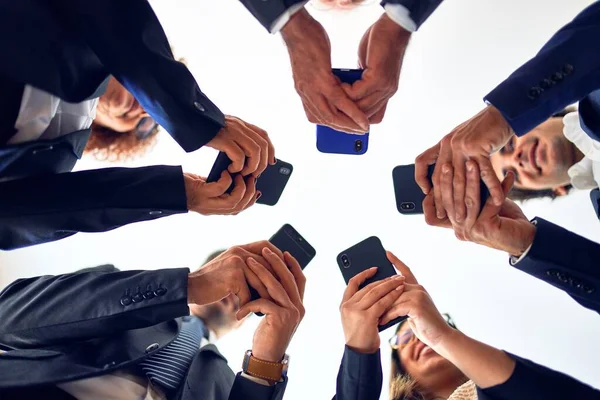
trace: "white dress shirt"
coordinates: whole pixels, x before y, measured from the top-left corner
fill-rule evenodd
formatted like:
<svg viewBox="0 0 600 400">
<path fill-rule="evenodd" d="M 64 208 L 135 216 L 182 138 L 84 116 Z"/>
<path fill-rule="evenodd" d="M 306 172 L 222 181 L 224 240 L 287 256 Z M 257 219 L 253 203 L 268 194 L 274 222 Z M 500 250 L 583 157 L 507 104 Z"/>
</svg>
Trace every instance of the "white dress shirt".
<svg viewBox="0 0 600 400">
<path fill-rule="evenodd" d="M 54 139 L 90 127 L 96 115 L 96 109 L 98 98 L 77 103 L 68 103 L 49 93 L 26 84 L 23 94 L 19 113 L 15 124 L 16 134 L 8 140 L 7 144 L 17 144 L 30 141 Z"/>
</svg>

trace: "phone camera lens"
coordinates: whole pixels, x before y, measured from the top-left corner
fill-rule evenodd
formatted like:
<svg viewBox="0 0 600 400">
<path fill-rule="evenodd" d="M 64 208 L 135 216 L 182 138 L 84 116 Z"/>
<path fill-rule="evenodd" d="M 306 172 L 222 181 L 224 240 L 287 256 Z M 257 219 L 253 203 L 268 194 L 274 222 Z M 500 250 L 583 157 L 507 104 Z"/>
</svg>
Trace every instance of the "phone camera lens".
<svg viewBox="0 0 600 400">
<path fill-rule="evenodd" d="M 347 255 L 342 255 L 341 260 L 344 267 L 345 268 L 349 268 L 350 266 L 350 261 Z"/>
<path fill-rule="evenodd" d="M 356 139 L 354 146 L 355 152 L 361 152 L 363 148 L 363 141 L 359 139 L 357 141 Z"/>
<path fill-rule="evenodd" d="M 285 167 L 282 167 L 279 169 L 279 173 L 283 175 L 290 175 L 291 171 L 289 168 Z"/>
<path fill-rule="evenodd" d="M 414 210 L 415 208 L 415 204 L 411 202 L 406 202 L 401 204 L 401 208 L 404 210 Z"/>
<path fill-rule="evenodd" d="M 303 241 L 303 238 L 300 236 L 298 236 L 297 239 L 299 241 Z"/>
</svg>

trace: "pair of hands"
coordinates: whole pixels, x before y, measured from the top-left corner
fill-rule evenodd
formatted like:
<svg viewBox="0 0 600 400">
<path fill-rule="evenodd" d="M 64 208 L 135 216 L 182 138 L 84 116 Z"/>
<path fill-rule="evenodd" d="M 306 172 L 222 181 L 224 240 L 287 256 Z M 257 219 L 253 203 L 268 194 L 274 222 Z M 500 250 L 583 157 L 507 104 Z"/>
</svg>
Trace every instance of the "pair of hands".
<svg viewBox="0 0 600 400">
<path fill-rule="evenodd" d="M 510 173 L 500 182 L 489 159 L 491 154 L 501 148 L 510 140 L 514 133 L 497 109 L 490 105 L 471 119 L 460 125 L 438 143 L 417 157 L 415 161 L 415 179 L 426 195 L 423 206 L 426 221 L 429 225 L 453 228 L 458 239 L 470 241 L 503 251 L 516 256 L 521 255 L 533 242 L 536 230 L 517 205 L 506 197 L 514 182 L 514 174 Z M 481 210 L 480 178 L 489 189 L 490 197 Z M 427 167 L 436 162 L 435 172 L 430 183 L 427 175 Z"/>
<path fill-rule="evenodd" d="M 376 353 L 380 346 L 379 325 L 383 325 L 400 316 L 409 316 L 408 323 L 418 339 L 430 347 L 434 349 L 446 338 L 453 333 L 453 329 L 447 324 L 425 289 L 419 285 L 416 279 L 408 267 L 391 252 L 387 252 L 387 257 L 400 274 L 396 276 L 372 283 L 359 290 L 360 285 L 377 272 L 376 267 L 364 271 L 352 278 L 347 285 L 340 308 L 341 317 L 347 346 L 356 352 L 368 354 Z"/>
<path fill-rule="evenodd" d="M 396 93 L 403 57 L 411 34 L 384 15 L 366 31 L 359 45 L 359 66 L 364 69 L 362 79 L 351 85 L 342 83 L 331 71 L 331 47 L 328 35 L 320 23 L 313 19 L 307 11 L 303 9 L 291 18 L 281 32 L 288 48 L 296 90 L 300 96 L 309 122 L 328 126 L 334 129 L 350 133 L 361 134 L 369 131 L 369 125 L 381 122 L 384 116 L 388 100 Z"/>
<path fill-rule="evenodd" d="M 256 190 L 256 178 L 270 165 L 274 165 L 276 161 L 274 147 L 267 133 L 258 127 L 233 116 L 225 116 L 225 125 L 207 145 L 207 146 L 226 153 L 231 161 L 228 171 L 224 171 L 217 182 L 207 183 L 206 178 L 190 173 L 184 173 L 184 180 L 188 209 L 204 215 L 235 215 L 255 204 L 261 193 Z M 226 193 L 233 182 L 234 188 L 230 194 Z M 231 178 L 234 173 L 236 178 Z"/>
<path fill-rule="evenodd" d="M 265 314 L 255 332 L 252 350 L 253 356 L 261 360 L 280 363 L 293 336 L 305 313 L 303 302 L 306 280 L 298 261 L 288 253 L 283 253 L 268 241 L 261 241 L 242 246 L 234 246 L 190 275 L 188 279 L 188 302 L 192 304 L 209 304 L 233 294 L 239 298 L 240 309 L 237 313 L 238 321 L 252 312 L 260 312 Z M 252 301 L 248 284 L 256 289 L 262 298 Z"/>
</svg>

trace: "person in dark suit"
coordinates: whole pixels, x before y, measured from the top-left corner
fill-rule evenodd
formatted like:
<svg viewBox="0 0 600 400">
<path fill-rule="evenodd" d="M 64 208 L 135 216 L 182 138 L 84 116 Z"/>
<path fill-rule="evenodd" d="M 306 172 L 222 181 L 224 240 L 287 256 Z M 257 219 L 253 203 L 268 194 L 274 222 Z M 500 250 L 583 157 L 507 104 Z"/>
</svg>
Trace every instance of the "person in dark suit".
<svg viewBox="0 0 600 400">
<path fill-rule="evenodd" d="M 274 149 L 266 132 L 237 118 L 224 115 L 203 93 L 186 67 L 174 59 L 164 31 L 147 0 L 87 2 L 72 0 L 50 3 L 42 0 L 0 1 L 0 43 L 3 49 L 4 60 L 0 69 L 0 249 L 12 249 L 61 239 L 79 232 L 102 232 L 130 223 L 154 219 L 191 210 L 205 214 L 235 214 L 252 205 L 256 199 L 255 179 L 274 159 Z M 130 124 L 144 133 L 147 129 L 140 117 L 142 109 L 167 131 L 185 151 L 191 152 L 205 145 L 227 153 L 232 162 L 229 172 L 242 174 L 235 181 L 237 188 L 231 195 L 225 193 L 232 181 L 231 175 L 224 173 L 217 184 L 207 184 L 204 178 L 191 174 L 184 174 L 180 167 L 158 166 L 131 169 L 116 168 L 70 173 L 86 146 L 99 97 L 107 88 L 111 75 L 136 98 L 124 115 L 130 115 Z M 103 124 L 121 122 L 124 118 L 113 118 Z"/>
<path fill-rule="evenodd" d="M 376 268 L 364 271 L 350 280 L 340 308 L 346 343 L 344 354 L 337 379 L 337 392 L 334 400 L 364 400 L 379 399 L 383 380 L 380 356 L 380 339 L 378 327 L 400 316 L 408 316 L 407 320 L 398 325 L 390 342 L 393 348 L 390 399 L 395 400 L 409 400 L 458 399 L 462 400 L 549 399 L 600 399 L 599 391 L 568 376 L 512 354 L 499 350 L 470 338 L 458 330 L 451 321 L 440 314 L 426 290 L 420 286 L 408 267 L 388 251 L 388 257 L 401 274 L 394 278 L 375 282 L 359 290 L 361 284 L 376 273 Z"/>
<path fill-rule="evenodd" d="M 58 276 L 45 276 L 16 280 L 0 293 L 0 398 L 7 399 L 50 398 L 55 399 L 253 399 L 281 399 L 287 383 L 287 358 L 285 351 L 304 313 L 302 302 L 305 280 L 297 260 L 265 241 L 231 248 L 191 274 L 188 269 L 168 269 L 153 271 L 117 271 L 114 267 L 106 266 Z M 236 327 L 250 312 L 262 312 L 265 316 L 258 326 L 251 350 L 245 354 L 243 372 L 235 375 L 211 341 L 213 336 L 219 336 Z M 251 301 L 248 285 L 254 286 L 262 297 Z"/>
<path fill-rule="evenodd" d="M 266 2 L 259 0 L 240 0 L 246 7 L 267 30 L 272 33 L 280 32 L 288 48 L 296 89 L 302 100 L 307 117 L 310 122 L 326 125 L 342 131 L 362 134 L 369 130 L 369 125 L 381 122 L 384 116 L 388 100 L 396 93 L 403 57 L 412 33 L 425 21 L 443 0 L 414 1 L 410 0 L 384 0 L 382 4 L 386 12 L 365 33 L 359 47 L 359 64 L 364 70 L 362 78 L 353 85 L 341 84 L 332 73 L 330 41 L 325 30 L 304 8 L 305 0 L 277 0 Z"/>
</svg>

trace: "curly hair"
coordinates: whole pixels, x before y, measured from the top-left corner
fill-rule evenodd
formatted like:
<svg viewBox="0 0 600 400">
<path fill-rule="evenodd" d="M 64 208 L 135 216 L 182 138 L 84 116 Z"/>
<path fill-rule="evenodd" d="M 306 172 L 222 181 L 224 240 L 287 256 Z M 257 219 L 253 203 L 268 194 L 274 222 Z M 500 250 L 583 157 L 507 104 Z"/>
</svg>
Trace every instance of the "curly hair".
<svg viewBox="0 0 600 400">
<path fill-rule="evenodd" d="M 127 132 L 118 132 L 100 125 L 93 123 L 91 127 L 91 134 L 84 151 L 84 155 L 90 155 L 100 161 L 107 161 L 111 162 L 122 161 L 129 161 L 143 156 L 153 149 L 157 141 L 157 137 L 160 127 L 156 126 L 149 135 L 143 138 L 139 138 L 136 134 L 135 129 Z"/>
</svg>

